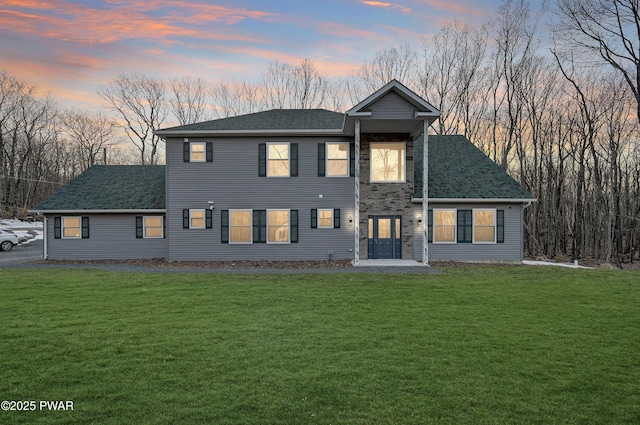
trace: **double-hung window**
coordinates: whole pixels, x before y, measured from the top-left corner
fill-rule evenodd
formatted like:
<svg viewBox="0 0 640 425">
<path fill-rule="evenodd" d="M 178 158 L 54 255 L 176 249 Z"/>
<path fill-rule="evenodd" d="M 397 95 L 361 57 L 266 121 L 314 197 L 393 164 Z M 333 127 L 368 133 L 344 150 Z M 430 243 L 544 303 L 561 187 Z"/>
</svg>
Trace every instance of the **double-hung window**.
<svg viewBox="0 0 640 425">
<path fill-rule="evenodd" d="M 194 229 L 200 229 L 205 228 L 205 209 L 189 209 L 189 228 Z"/>
<path fill-rule="evenodd" d="M 289 234 L 289 210 L 267 210 L 267 243 L 290 243 Z"/>
<path fill-rule="evenodd" d="M 161 216 L 136 216 L 136 238 L 164 238 L 164 218 Z"/>
<path fill-rule="evenodd" d="M 433 209 L 434 219 L 434 237 L 433 239 L 434 243 L 456 243 L 456 210 L 440 209 Z"/>
<path fill-rule="evenodd" d="M 473 243 L 496 243 L 496 209 L 473 209 Z"/>
<path fill-rule="evenodd" d="M 405 163 L 405 158 L 406 144 L 402 142 L 397 143 L 371 143 L 370 158 L 371 178 L 371 182 L 406 182 Z"/>
<path fill-rule="evenodd" d="M 267 143 L 267 177 L 290 177 L 289 152 L 289 143 Z"/>
<path fill-rule="evenodd" d="M 349 176 L 349 143 L 326 143 L 326 176 L 333 177 L 340 177 Z"/>
<path fill-rule="evenodd" d="M 252 210 L 229 210 L 229 243 L 252 243 Z"/>
</svg>

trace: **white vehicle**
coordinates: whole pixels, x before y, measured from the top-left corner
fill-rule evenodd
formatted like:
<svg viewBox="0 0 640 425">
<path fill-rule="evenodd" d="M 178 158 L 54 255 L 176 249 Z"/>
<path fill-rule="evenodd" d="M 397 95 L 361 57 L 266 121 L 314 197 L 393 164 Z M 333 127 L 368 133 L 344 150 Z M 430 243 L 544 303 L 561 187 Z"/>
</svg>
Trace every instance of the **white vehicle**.
<svg viewBox="0 0 640 425">
<path fill-rule="evenodd" d="M 18 237 L 14 233 L 4 230 L 0 230 L 0 251 L 10 251 L 13 247 L 19 243 Z"/>
</svg>

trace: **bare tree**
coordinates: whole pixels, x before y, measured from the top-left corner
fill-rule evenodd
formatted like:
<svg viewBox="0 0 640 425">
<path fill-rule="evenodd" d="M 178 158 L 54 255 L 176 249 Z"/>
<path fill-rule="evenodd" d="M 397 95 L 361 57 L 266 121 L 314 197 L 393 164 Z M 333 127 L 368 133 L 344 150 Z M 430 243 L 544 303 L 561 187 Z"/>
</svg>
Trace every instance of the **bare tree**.
<svg viewBox="0 0 640 425">
<path fill-rule="evenodd" d="M 395 79 L 407 86 L 411 88 L 415 88 L 417 84 L 416 78 L 417 72 L 416 68 L 417 58 L 416 52 L 407 43 L 395 49 L 395 47 L 377 51 L 374 58 L 360 69 L 359 75 L 369 93 L 374 92 L 392 80 Z"/>
<path fill-rule="evenodd" d="M 121 127 L 125 130 L 128 138 L 136 147 L 139 152 L 140 164 L 157 164 L 160 158 L 159 153 L 162 139 L 154 134 L 155 130 L 159 129 L 167 115 L 166 92 L 164 83 L 141 74 L 126 75 L 122 73 L 119 77 L 106 86 L 99 87 L 97 92 L 122 119 Z"/>
<path fill-rule="evenodd" d="M 320 74 L 313 62 L 308 59 L 304 59 L 299 66 L 294 68 L 291 77 L 292 82 L 291 86 L 292 92 L 291 106 L 294 108 L 303 109 L 317 108 L 322 106 L 327 96 L 327 79 Z"/>
<path fill-rule="evenodd" d="M 209 97 L 209 85 L 199 78 L 184 77 L 179 79 L 171 79 L 170 84 L 172 97 L 170 99 L 171 111 L 181 125 L 191 124 L 209 119 L 210 114 L 207 110 Z"/>
<path fill-rule="evenodd" d="M 73 144 L 77 147 L 79 159 L 81 160 L 83 170 L 91 167 L 97 164 L 100 159 L 104 163 L 108 162 L 104 156 L 107 148 L 113 148 L 116 144 L 116 133 L 117 123 L 112 119 L 99 112 L 92 114 L 76 110 L 68 110 L 61 114 L 60 119 L 63 128 L 70 138 Z"/>
<path fill-rule="evenodd" d="M 424 66 L 420 77 L 422 94 L 440 110 L 441 114 L 435 127 L 436 132 L 440 134 L 464 134 L 470 138 L 478 134 L 480 122 L 486 103 L 486 72 L 483 67 L 487 45 L 487 31 L 483 28 L 477 30 L 455 21 L 434 35 L 422 38 Z"/>
<path fill-rule="evenodd" d="M 558 6 L 558 13 L 560 20 L 556 30 L 568 49 L 576 49 L 609 66 L 624 77 L 636 100 L 637 116 L 640 120 L 640 21 L 639 10 L 640 2 L 636 0 L 560 0 Z"/>
</svg>

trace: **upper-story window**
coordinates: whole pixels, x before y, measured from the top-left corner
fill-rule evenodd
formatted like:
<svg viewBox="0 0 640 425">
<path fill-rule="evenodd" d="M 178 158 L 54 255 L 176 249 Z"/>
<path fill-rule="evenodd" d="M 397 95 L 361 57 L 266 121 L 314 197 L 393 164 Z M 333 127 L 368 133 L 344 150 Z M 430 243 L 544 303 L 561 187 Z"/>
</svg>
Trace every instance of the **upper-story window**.
<svg viewBox="0 0 640 425">
<path fill-rule="evenodd" d="M 185 141 L 183 147 L 183 158 L 184 162 L 213 162 L 213 142 L 193 142 Z"/>
<path fill-rule="evenodd" d="M 405 158 L 406 144 L 401 142 L 399 143 L 371 143 L 371 155 L 370 159 L 371 177 L 372 182 L 406 182 L 405 165 Z"/>
<path fill-rule="evenodd" d="M 327 152 L 326 159 L 326 176 L 334 176 L 341 177 L 349 175 L 349 143 L 326 143 L 326 148 Z"/>
<path fill-rule="evenodd" d="M 267 143 L 267 177 L 289 177 L 290 173 L 289 158 L 289 143 Z"/>
</svg>

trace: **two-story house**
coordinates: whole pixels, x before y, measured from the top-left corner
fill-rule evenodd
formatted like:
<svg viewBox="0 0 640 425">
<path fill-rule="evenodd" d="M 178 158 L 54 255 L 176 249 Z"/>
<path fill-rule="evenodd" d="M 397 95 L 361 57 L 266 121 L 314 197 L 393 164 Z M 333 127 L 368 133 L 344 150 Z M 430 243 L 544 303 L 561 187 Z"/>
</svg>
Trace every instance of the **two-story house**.
<svg viewBox="0 0 640 425">
<path fill-rule="evenodd" d="M 98 166 L 91 168 L 32 209 L 45 216 L 45 259 L 103 259 L 164 258 L 170 261 L 229 260 L 307 260 L 352 259 L 356 265 L 363 259 L 448 260 L 475 261 L 522 261 L 523 208 L 536 199 L 463 136 L 428 136 L 428 127 L 440 115 L 437 109 L 394 79 L 344 114 L 325 110 L 272 110 L 159 130 L 166 143 L 166 166 Z"/>
</svg>

